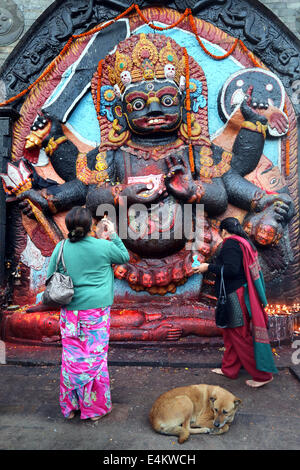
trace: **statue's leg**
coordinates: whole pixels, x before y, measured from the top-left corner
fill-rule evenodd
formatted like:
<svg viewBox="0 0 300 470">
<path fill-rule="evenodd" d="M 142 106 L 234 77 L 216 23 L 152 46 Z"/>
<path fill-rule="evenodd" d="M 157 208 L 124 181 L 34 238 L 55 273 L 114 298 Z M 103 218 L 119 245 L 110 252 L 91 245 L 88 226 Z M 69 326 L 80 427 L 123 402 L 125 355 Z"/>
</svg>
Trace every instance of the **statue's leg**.
<svg viewBox="0 0 300 470">
<path fill-rule="evenodd" d="M 211 183 L 203 183 L 204 189 L 205 189 L 205 193 L 201 200 L 201 204 L 204 204 L 205 210 L 209 215 L 213 215 L 215 216 L 224 213 L 227 208 L 228 202 L 227 191 L 223 182 L 221 178 L 213 178 Z"/>
<path fill-rule="evenodd" d="M 86 202 L 86 197 L 88 188 L 85 184 L 80 181 L 76 179 L 72 181 L 67 182 L 61 185 L 53 186 L 47 189 L 46 196 L 52 196 L 51 201 L 54 207 L 57 212 L 71 209 L 73 207 L 76 205 L 83 206 Z"/>
</svg>

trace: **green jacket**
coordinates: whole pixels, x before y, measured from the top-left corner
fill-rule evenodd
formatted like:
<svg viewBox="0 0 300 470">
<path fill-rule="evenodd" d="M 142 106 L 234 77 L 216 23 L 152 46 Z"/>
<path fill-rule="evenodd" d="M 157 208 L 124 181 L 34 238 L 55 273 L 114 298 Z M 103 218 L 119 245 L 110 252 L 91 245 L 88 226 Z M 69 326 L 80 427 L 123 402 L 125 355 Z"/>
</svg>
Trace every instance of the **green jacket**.
<svg viewBox="0 0 300 470">
<path fill-rule="evenodd" d="M 123 243 L 117 234 L 113 234 L 111 241 L 88 236 L 77 242 L 73 243 L 68 240 L 65 242 L 63 251 L 66 268 L 68 273 L 71 277 L 74 285 L 74 295 L 71 302 L 65 307 L 69 310 L 85 310 L 97 308 L 103 308 L 113 304 L 114 294 L 114 276 L 112 264 L 122 264 L 129 261 L 129 255 L 127 250 Z M 56 246 L 52 254 L 47 271 L 47 278 L 55 271 L 56 262 L 61 242 L 59 242 Z M 59 265 L 59 271 L 64 272 L 61 263 Z"/>
</svg>

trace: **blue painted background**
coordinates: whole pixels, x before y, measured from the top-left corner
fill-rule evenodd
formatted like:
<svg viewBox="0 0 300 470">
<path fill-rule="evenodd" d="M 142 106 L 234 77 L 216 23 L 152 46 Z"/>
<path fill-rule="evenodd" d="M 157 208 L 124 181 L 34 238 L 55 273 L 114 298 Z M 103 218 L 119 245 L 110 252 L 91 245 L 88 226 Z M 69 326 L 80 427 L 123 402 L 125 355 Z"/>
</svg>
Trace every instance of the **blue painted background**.
<svg viewBox="0 0 300 470">
<path fill-rule="evenodd" d="M 208 56 L 199 45 L 197 40 L 194 35 L 177 28 L 165 32 L 158 31 L 157 34 L 163 34 L 172 38 L 181 46 L 186 48 L 188 52 L 200 65 L 203 69 L 206 75 L 208 90 L 208 107 L 209 133 L 212 137 L 224 124 L 218 113 L 217 105 L 218 95 L 227 78 L 235 72 L 245 68 L 230 56 L 222 61 L 217 61 Z M 68 119 L 67 124 L 75 133 L 85 141 L 89 141 L 93 145 L 99 145 L 100 141 L 100 133 L 94 105 L 90 91 L 81 100 Z M 264 154 L 271 160 L 273 164 L 277 165 L 279 158 L 279 140 L 267 139 L 264 148 Z M 203 39 L 204 44 L 210 52 L 216 55 L 224 55 L 225 51 Z M 153 31 L 149 26 L 145 25 L 136 30 L 134 34 L 147 33 L 153 33 Z"/>
</svg>

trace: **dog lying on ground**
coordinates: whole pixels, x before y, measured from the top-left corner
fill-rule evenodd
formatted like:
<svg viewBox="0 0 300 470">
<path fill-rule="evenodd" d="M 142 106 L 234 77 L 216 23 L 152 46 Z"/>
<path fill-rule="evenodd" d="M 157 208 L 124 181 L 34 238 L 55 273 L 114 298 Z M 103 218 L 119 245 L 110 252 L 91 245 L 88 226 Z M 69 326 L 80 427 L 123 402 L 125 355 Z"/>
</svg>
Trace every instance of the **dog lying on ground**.
<svg viewBox="0 0 300 470">
<path fill-rule="evenodd" d="M 155 431 L 162 434 L 178 436 L 178 442 L 182 443 L 186 441 L 190 434 L 202 434 L 207 433 L 216 435 L 226 433 L 229 429 L 229 423 L 232 423 L 236 412 L 241 402 L 241 400 L 228 391 L 218 386 L 202 384 L 174 388 L 160 395 L 154 403 L 150 412 L 149 417 L 152 426 Z"/>
</svg>

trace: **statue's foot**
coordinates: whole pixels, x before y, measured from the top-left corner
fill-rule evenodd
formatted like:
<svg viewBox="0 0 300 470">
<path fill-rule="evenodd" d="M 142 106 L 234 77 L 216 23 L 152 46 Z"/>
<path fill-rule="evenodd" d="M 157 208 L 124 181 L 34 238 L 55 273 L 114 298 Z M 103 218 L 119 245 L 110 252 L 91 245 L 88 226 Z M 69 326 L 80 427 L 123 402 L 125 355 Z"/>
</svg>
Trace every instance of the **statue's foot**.
<svg viewBox="0 0 300 470">
<path fill-rule="evenodd" d="M 57 307 L 47 305 L 42 303 L 39 303 L 39 304 L 32 306 L 27 309 L 26 310 L 27 313 L 41 312 L 50 311 L 59 311 L 60 309 L 60 307 L 56 306 Z"/>
</svg>

